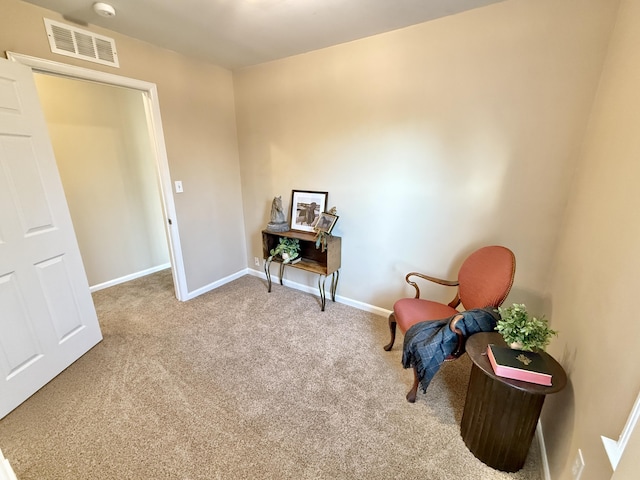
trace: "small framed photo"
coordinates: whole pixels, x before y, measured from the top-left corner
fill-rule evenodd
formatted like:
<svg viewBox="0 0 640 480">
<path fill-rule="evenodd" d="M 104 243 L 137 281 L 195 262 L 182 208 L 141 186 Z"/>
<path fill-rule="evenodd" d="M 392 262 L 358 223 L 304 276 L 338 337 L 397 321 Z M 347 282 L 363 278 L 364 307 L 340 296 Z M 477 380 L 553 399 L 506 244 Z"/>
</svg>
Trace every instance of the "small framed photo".
<svg viewBox="0 0 640 480">
<path fill-rule="evenodd" d="M 327 192 L 308 191 L 292 190 L 291 215 L 291 229 L 306 232 L 314 232 L 314 228 L 319 218 L 320 214 L 325 211 L 327 202 L 328 194 Z"/>
<path fill-rule="evenodd" d="M 332 230 L 339 217 L 330 213 L 321 212 L 315 226 L 315 230 L 320 232 L 331 233 Z"/>
</svg>

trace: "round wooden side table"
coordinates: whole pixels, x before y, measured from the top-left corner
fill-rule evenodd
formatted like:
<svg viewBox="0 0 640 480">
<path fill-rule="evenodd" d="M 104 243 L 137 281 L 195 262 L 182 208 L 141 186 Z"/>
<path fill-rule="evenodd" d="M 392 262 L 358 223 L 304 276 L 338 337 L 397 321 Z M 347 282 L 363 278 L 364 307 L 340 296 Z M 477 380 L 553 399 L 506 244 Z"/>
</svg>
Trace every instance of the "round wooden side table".
<svg viewBox="0 0 640 480">
<path fill-rule="evenodd" d="M 469 450 L 481 461 L 491 467 L 502 471 L 513 472 L 520 470 L 524 465 L 546 395 L 558 392 L 565 387 L 567 380 L 566 373 L 560 364 L 548 354 L 541 352 L 552 372 L 552 386 L 544 386 L 532 383 L 500 377 L 495 374 L 486 353 L 488 344 L 507 346 L 498 332 L 482 332 L 470 336 L 466 343 L 466 350 L 473 363 L 461 424 L 461 435 Z"/>
</svg>

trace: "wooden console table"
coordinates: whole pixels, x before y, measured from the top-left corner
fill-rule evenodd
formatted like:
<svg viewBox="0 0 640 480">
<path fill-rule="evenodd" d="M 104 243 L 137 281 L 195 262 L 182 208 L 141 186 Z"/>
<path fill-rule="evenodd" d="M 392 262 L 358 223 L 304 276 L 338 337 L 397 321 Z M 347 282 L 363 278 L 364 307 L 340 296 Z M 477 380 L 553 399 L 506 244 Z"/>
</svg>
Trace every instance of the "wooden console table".
<svg viewBox="0 0 640 480">
<path fill-rule="evenodd" d="M 264 267 L 268 285 L 268 292 L 271 292 L 271 281 L 270 266 L 273 261 L 280 264 L 280 282 L 282 286 L 284 270 L 286 266 L 319 274 L 318 285 L 321 302 L 321 310 L 325 311 L 326 297 L 326 279 L 330 274 L 332 278 L 330 292 L 332 301 L 334 301 L 339 277 L 339 270 L 341 266 L 341 237 L 333 236 L 326 236 L 326 247 L 323 251 L 315 246 L 315 233 L 310 233 L 294 231 L 274 232 L 262 230 Z M 280 259 L 274 258 L 271 262 L 267 260 L 270 255 L 270 251 L 277 246 L 280 237 L 299 239 L 301 260 L 294 264 L 283 264 Z"/>
<path fill-rule="evenodd" d="M 484 463 L 496 469 L 508 472 L 515 472 L 523 467 L 532 441 L 545 396 L 562 390 L 567 382 L 566 374 L 560 364 L 545 352 L 541 352 L 552 372 L 552 387 L 500 377 L 495 374 L 486 354 L 488 343 L 506 346 L 501 334 L 493 332 L 482 332 L 470 336 L 466 343 L 466 350 L 473 363 L 461 425 L 461 432 L 464 442 L 472 453 Z"/>
</svg>

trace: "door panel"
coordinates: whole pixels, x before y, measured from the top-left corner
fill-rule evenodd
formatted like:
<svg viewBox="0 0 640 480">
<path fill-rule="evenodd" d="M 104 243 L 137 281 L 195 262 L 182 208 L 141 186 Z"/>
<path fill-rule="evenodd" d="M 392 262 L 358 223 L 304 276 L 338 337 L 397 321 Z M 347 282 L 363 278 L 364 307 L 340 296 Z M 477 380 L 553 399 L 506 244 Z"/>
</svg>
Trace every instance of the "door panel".
<svg viewBox="0 0 640 480">
<path fill-rule="evenodd" d="M 4 158 L 3 165 L 6 177 L 5 181 L 8 187 L 20 221 L 24 235 L 32 235 L 48 229 L 54 228 L 53 223 L 46 199 L 43 182 L 38 169 L 36 154 L 30 138 L 24 137 L 3 135 L 0 139 L 2 145 Z"/>
<path fill-rule="evenodd" d="M 20 289 L 16 281 L 16 273 L 11 273 L 0 278 L 0 303 L 3 309 L 3 320 L 0 324 L 0 347 L 4 354 L 0 359 L 5 361 L 2 370 L 8 378 L 14 376 L 21 367 L 32 361 L 37 357 L 40 350 L 36 337 L 31 328 L 31 324 L 24 299 L 20 293 Z"/>
<path fill-rule="evenodd" d="M 30 68 L 0 59 L 0 419 L 100 341 L 102 337 L 64 194 Z"/>
</svg>

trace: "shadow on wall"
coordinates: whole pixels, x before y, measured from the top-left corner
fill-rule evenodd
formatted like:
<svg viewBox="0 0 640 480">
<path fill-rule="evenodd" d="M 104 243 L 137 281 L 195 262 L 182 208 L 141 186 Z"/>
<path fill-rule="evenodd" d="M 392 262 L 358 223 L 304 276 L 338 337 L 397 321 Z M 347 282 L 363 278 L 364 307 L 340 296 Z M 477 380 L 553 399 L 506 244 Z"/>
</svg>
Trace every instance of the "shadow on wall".
<svg viewBox="0 0 640 480">
<path fill-rule="evenodd" d="M 569 451 L 570 443 L 562 441 L 566 432 L 570 432 L 574 430 L 575 421 L 574 417 L 575 411 L 575 399 L 573 386 L 571 380 L 568 369 L 567 372 L 568 381 L 566 386 L 562 391 L 555 394 L 547 396 L 545 400 L 544 409 L 554 413 L 553 418 L 545 421 L 544 410 L 541 420 L 545 442 L 545 449 L 547 453 L 551 470 L 560 472 L 566 471 L 570 468 L 569 464 L 573 457 Z M 567 364 L 564 356 L 558 361 L 564 366 Z M 556 465 L 557 463 L 564 461 L 564 465 Z"/>
<path fill-rule="evenodd" d="M 544 296 L 537 292 L 514 285 L 511 290 L 507 299 L 504 303 L 503 308 L 515 304 L 525 304 L 528 311 L 533 315 L 538 317 L 544 314 L 551 324 L 553 323 L 552 318 L 550 318 L 549 313 L 551 310 L 551 298 L 547 295 Z M 516 256 L 516 270 L 514 283 L 517 283 L 518 271 L 518 262 Z"/>
</svg>

